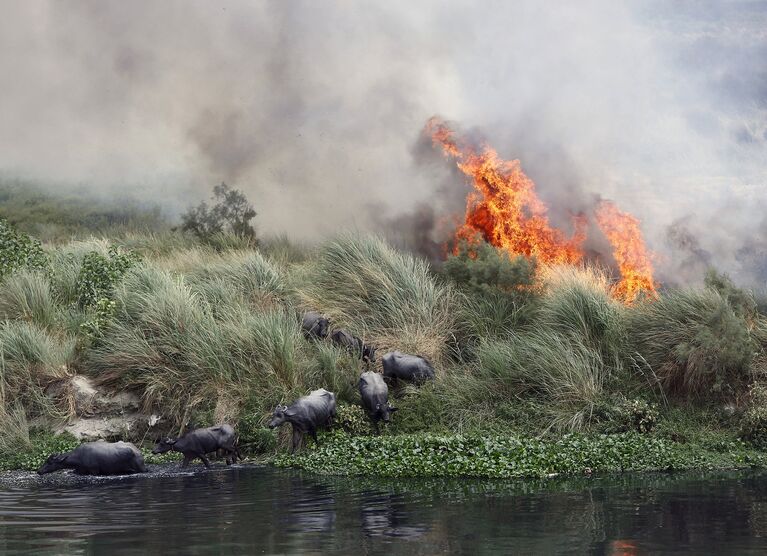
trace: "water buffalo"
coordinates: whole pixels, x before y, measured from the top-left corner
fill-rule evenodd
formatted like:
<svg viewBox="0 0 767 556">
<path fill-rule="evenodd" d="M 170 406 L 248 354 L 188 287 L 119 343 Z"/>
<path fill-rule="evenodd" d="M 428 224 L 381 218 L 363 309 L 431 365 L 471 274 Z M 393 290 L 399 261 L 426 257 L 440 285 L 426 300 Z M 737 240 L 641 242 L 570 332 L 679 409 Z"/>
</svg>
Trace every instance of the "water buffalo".
<svg viewBox="0 0 767 556">
<path fill-rule="evenodd" d="M 177 439 L 169 438 L 158 440 L 152 453 L 157 454 L 173 451 L 182 453 L 184 457 L 182 467 L 186 468 L 192 459 L 199 458 L 207 468 L 211 466 L 206 454 L 223 450 L 227 465 L 235 463 L 240 456 L 237 448 L 235 430 L 229 425 L 225 424 L 212 427 L 194 430 Z"/>
<path fill-rule="evenodd" d="M 378 422 L 382 420 L 387 424 L 390 420 L 391 414 L 399 409 L 391 406 L 388 401 L 388 387 L 379 373 L 371 371 L 368 371 L 361 374 L 358 384 L 363 406 L 367 411 L 377 431 L 379 431 Z"/>
<path fill-rule="evenodd" d="M 327 336 L 329 327 L 329 320 L 319 313 L 311 311 L 304 314 L 302 322 L 302 328 L 304 335 L 308 338 L 312 337 L 323 338 L 323 339 Z"/>
<path fill-rule="evenodd" d="M 41 475 L 57 471 L 61 469 L 74 469 L 75 473 L 83 475 L 111 475 L 143 473 L 148 471 L 144 463 L 142 454 L 132 443 L 120 442 L 112 443 L 101 441 L 82 444 L 70 452 L 50 455 L 37 473 Z"/>
<path fill-rule="evenodd" d="M 301 397 L 289 406 L 277 405 L 268 426 L 273 429 L 288 421 L 292 426 L 292 447 L 291 452 L 295 452 L 305 433 L 310 434 L 316 443 L 318 442 L 316 434 L 317 427 L 327 426 L 336 414 L 336 395 L 324 389 L 313 390 L 308 396 Z"/>
<path fill-rule="evenodd" d="M 435 375 L 433 367 L 429 361 L 423 357 L 414 355 L 405 354 L 398 351 L 386 353 L 382 358 L 383 372 L 384 377 L 395 382 L 399 379 L 420 384 L 429 379 L 433 379 Z"/>
<path fill-rule="evenodd" d="M 375 354 L 376 348 L 370 345 L 366 344 L 359 338 L 351 334 L 347 331 L 343 329 L 337 329 L 331 335 L 331 339 L 334 344 L 344 347 L 359 357 L 364 361 L 371 362 L 375 362 Z"/>
</svg>

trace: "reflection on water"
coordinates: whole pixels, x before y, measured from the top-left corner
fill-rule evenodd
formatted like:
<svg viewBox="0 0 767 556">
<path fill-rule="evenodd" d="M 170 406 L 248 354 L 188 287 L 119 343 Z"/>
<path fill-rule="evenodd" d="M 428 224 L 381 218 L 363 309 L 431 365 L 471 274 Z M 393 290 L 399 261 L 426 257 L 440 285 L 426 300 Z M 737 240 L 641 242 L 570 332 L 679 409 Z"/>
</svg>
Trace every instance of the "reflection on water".
<svg viewBox="0 0 767 556">
<path fill-rule="evenodd" d="M 63 553 L 147 554 L 270 553 L 429 554 L 442 553 L 488 554 L 509 553 L 543 553 L 644 554 L 682 550 L 706 553 L 763 553 L 767 547 L 767 474 L 652 475 L 537 482 L 458 480 L 389 480 L 321 477 L 264 467 L 240 466 L 187 473 L 164 468 L 142 477 L 93 479 L 65 474 L 41 477 L 18 473 L 0 476 L 0 553 L 58 554 Z"/>
</svg>

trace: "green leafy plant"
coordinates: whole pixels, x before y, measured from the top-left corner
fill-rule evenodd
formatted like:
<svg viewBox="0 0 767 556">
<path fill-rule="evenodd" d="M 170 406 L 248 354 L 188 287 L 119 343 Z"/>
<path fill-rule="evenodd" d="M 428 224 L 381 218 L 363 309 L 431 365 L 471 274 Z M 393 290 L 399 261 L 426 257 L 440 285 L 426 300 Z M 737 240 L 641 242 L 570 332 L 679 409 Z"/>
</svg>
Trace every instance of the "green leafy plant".
<svg viewBox="0 0 767 556">
<path fill-rule="evenodd" d="M 124 253 L 112 245 L 109 249 L 107 257 L 96 251 L 89 252 L 83 260 L 77 282 L 78 302 L 81 308 L 95 307 L 101 299 L 108 299 L 112 297 L 116 285 L 129 269 L 141 261 L 140 256 L 132 252 Z"/>
<path fill-rule="evenodd" d="M 748 406 L 741 419 L 741 437 L 745 440 L 758 447 L 763 448 L 767 448 L 767 385 L 760 383 L 753 383 L 749 389 L 749 401 Z"/>
<path fill-rule="evenodd" d="M 619 394 L 610 399 L 604 400 L 596 405 L 595 412 L 599 430 L 606 433 L 620 433 L 633 431 L 644 434 L 653 431 L 659 419 L 659 413 L 657 405 L 640 398 L 628 399 Z"/>
<path fill-rule="evenodd" d="M 34 270 L 47 270 L 49 263 L 49 258 L 43 250 L 40 241 L 33 238 L 17 230 L 4 219 L 0 218 L 0 279 L 20 268 L 26 268 Z"/>
</svg>

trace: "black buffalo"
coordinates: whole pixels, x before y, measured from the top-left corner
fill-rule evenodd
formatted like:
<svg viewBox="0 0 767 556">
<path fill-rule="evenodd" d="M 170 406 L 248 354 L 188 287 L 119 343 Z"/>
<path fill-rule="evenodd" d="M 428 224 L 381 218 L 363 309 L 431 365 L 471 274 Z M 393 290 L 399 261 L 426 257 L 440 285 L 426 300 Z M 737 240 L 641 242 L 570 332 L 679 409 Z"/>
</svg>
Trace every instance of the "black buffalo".
<svg viewBox="0 0 767 556">
<path fill-rule="evenodd" d="M 157 454 L 173 451 L 182 453 L 184 457 L 182 467 L 187 467 L 191 460 L 199 458 L 207 468 L 212 467 L 206 455 L 221 450 L 226 457 L 226 463 L 229 465 L 236 462 L 239 456 L 235 432 L 231 426 L 225 424 L 212 427 L 194 430 L 177 439 L 172 438 L 158 439 L 152 453 Z"/>
<path fill-rule="evenodd" d="M 430 362 L 425 358 L 420 356 L 405 354 L 398 351 L 386 353 L 382 358 L 383 372 L 384 377 L 395 382 L 399 379 L 417 384 L 421 384 L 429 379 L 433 379 L 435 375 L 434 369 Z"/>
<path fill-rule="evenodd" d="M 142 454 L 132 443 L 118 442 L 112 443 L 100 441 L 82 444 L 70 452 L 50 455 L 38 471 L 40 475 L 57 471 L 61 469 L 73 469 L 77 474 L 86 475 L 113 475 L 143 473 L 148 471 L 144 463 Z"/>
<path fill-rule="evenodd" d="M 373 422 L 378 432 L 378 421 L 389 422 L 392 413 L 399 409 L 390 405 L 388 399 L 388 387 L 379 373 L 371 371 L 368 371 L 361 374 L 358 384 L 363 406 L 367 411 L 369 416 Z"/>
<path fill-rule="evenodd" d="M 312 337 L 323 338 L 327 337 L 329 326 L 329 320 L 318 312 L 308 312 L 304 314 L 302 322 L 302 328 L 304 335 L 308 338 Z"/>
<path fill-rule="evenodd" d="M 343 329 L 338 329 L 333 332 L 331 336 L 332 342 L 337 345 L 346 348 L 364 361 L 371 362 L 375 362 L 375 356 L 376 348 L 370 345 L 366 344 L 359 338 L 351 334 L 347 331 Z"/>
<path fill-rule="evenodd" d="M 309 433 L 317 444 L 316 428 L 328 425 L 336 414 L 336 395 L 324 389 L 313 390 L 308 396 L 301 397 L 289 406 L 279 405 L 275 408 L 272 418 L 268 424 L 269 428 L 275 429 L 288 421 L 292 426 L 292 453 L 296 450 L 302 439 L 304 434 Z"/>
</svg>

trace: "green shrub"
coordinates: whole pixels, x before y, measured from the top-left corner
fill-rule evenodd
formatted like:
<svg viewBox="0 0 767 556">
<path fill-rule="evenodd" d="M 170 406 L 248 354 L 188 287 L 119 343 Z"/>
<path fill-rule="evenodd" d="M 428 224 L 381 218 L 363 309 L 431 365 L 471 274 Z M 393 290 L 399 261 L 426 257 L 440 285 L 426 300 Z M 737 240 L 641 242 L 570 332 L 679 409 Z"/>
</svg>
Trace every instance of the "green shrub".
<svg viewBox="0 0 767 556">
<path fill-rule="evenodd" d="M 743 391 L 749 380 L 750 365 L 758 348 L 746 318 L 738 314 L 721 294 L 711 289 L 699 290 L 675 290 L 666 292 L 657 300 L 643 302 L 628 312 L 628 328 L 635 348 L 651 367 L 668 394 L 680 398 L 699 398 L 705 395 L 721 396 Z"/>
<path fill-rule="evenodd" d="M 49 263 L 48 258 L 42 248 L 40 241 L 18 231 L 4 219 L 0 217 L 0 280 L 20 268 L 27 268 L 33 270 L 47 270 Z"/>
<path fill-rule="evenodd" d="M 753 383 L 749 389 L 749 401 L 748 406 L 741 419 L 740 430 L 741 437 L 755 446 L 763 449 L 767 447 L 767 386 L 761 383 Z"/>
<path fill-rule="evenodd" d="M 103 337 L 105 331 L 112 321 L 116 313 L 116 301 L 106 298 L 100 298 L 97 302 L 90 316 L 90 318 L 80 324 L 80 331 L 89 341 L 96 341 Z"/>
<path fill-rule="evenodd" d="M 444 273 L 456 283 L 474 293 L 496 295 L 500 293 L 517 297 L 529 291 L 534 283 L 536 268 L 536 261 L 522 256 L 513 257 L 506 251 L 492 246 L 485 242 L 469 245 L 465 243 L 461 244 L 456 254 L 449 255 L 443 266 Z"/>
<path fill-rule="evenodd" d="M 109 247 L 108 257 L 96 251 L 88 253 L 83 259 L 80 269 L 77 283 L 78 297 L 78 302 L 81 307 L 95 307 L 99 300 L 112 297 L 115 286 L 128 270 L 140 261 L 140 257 L 133 253 L 122 253 L 115 247 Z"/>
<path fill-rule="evenodd" d="M 659 418 L 659 412 L 656 404 L 648 402 L 640 398 L 628 399 L 621 394 L 617 394 L 597 404 L 595 411 L 595 420 L 600 431 L 608 434 L 627 432 L 650 433 L 655 427 Z"/>
<path fill-rule="evenodd" d="M 256 403 L 255 408 L 249 404 L 246 404 L 247 410 L 242 412 L 238 420 L 237 433 L 240 450 L 244 453 L 251 454 L 263 454 L 272 452 L 277 448 L 277 443 L 275 435 L 273 431 L 263 426 L 263 411 Z"/>
<path fill-rule="evenodd" d="M 348 434 L 354 436 L 370 435 L 373 431 L 370 419 L 365 411 L 361 406 L 339 403 L 337 406 L 337 415 L 334 421 L 334 426 L 341 429 Z"/>
</svg>

